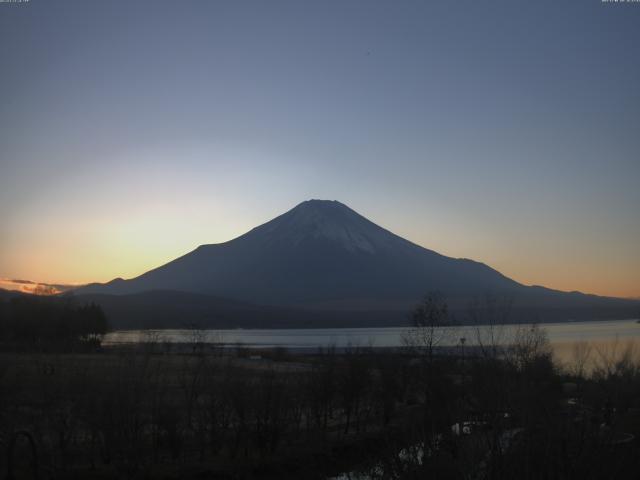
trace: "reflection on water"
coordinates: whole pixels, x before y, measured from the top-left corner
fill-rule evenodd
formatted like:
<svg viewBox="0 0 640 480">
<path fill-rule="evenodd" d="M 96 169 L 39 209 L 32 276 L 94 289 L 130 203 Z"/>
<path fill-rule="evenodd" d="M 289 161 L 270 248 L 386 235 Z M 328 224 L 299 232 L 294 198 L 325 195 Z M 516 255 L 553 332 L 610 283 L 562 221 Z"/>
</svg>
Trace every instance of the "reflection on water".
<svg viewBox="0 0 640 480">
<path fill-rule="evenodd" d="M 186 343 L 211 343 L 231 345 L 241 345 L 251 348 L 262 348 L 283 347 L 291 349 L 313 349 L 330 346 L 340 347 L 355 346 L 390 347 L 403 346 L 407 331 L 406 327 L 382 328 L 281 329 L 245 330 L 241 329 L 227 330 L 180 330 L 174 329 L 146 331 L 141 330 L 112 332 L 105 337 L 105 344 L 122 344 L 151 342 Z M 617 361 L 640 359 L 640 323 L 632 319 L 612 321 L 554 323 L 541 325 L 552 345 L 555 361 L 560 365 L 576 369 L 576 373 L 588 373 L 597 368 L 609 370 L 614 369 Z M 465 346 L 476 346 L 480 343 L 487 344 L 490 337 L 498 344 L 509 344 L 521 326 L 516 325 L 494 326 L 463 326 L 438 329 L 439 346 L 460 346 L 462 338 Z"/>
<path fill-rule="evenodd" d="M 640 365 L 640 336 L 634 337 L 619 337 L 590 340 L 552 342 L 554 358 L 555 363 L 569 372 L 579 376 L 587 375 L 595 371 L 599 371 L 607 375 L 611 375 L 629 365 Z"/>
<path fill-rule="evenodd" d="M 350 345 L 384 347 L 395 347 L 403 345 L 403 338 L 407 331 L 406 327 L 389 327 L 383 328 L 280 329 L 186 330 L 173 329 L 149 331 L 136 330 L 112 332 L 105 337 L 105 344 L 138 343 L 151 341 L 192 343 L 193 341 L 232 344 L 242 344 L 248 347 L 262 347 L 313 348 L 330 346 L 345 347 Z M 552 323 L 542 325 L 552 345 L 562 351 L 577 342 L 585 341 L 605 344 L 617 339 L 618 343 L 628 340 L 640 339 L 640 324 L 635 320 L 618 320 L 612 321 Z M 451 327 L 439 329 L 440 346 L 452 346 L 459 345 L 461 339 L 465 339 L 465 345 L 477 345 L 478 341 L 493 336 L 501 343 L 508 343 L 520 327 L 516 325 L 506 325 L 492 328 L 485 326 L 467 326 Z"/>
</svg>

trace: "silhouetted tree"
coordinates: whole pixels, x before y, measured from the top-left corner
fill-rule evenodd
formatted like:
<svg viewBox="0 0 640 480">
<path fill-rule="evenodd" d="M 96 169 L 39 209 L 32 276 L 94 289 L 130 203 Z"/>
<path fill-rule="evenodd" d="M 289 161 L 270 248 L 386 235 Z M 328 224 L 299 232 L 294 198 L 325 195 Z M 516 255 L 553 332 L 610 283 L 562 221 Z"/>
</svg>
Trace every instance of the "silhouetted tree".
<svg viewBox="0 0 640 480">
<path fill-rule="evenodd" d="M 0 309 L 3 313 L 0 319 L 0 331 L 6 346 L 19 345 L 29 348 L 57 348 L 67 350 L 72 350 L 78 346 L 98 346 L 109 329 L 108 322 L 106 317 L 100 306 L 92 303 L 87 305 L 76 306 L 66 299 L 43 297 L 29 297 L 25 296 L 12 298 L 9 302 Z"/>
<path fill-rule="evenodd" d="M 448 306 L 444 297 L 440 292 L 429 292 L 424 297 L 420 303 L 415 307 L 411 315 L 412 328 L 404 333 L 403 340 L 406 346 L 416 349 L 419 353 L 424 354 L 429 362 L 433 360 L 435 349 L 449 339 L 452 333 L 445 327 L 450 327 L 453 323 L 449 313 Z"/>
</svg>

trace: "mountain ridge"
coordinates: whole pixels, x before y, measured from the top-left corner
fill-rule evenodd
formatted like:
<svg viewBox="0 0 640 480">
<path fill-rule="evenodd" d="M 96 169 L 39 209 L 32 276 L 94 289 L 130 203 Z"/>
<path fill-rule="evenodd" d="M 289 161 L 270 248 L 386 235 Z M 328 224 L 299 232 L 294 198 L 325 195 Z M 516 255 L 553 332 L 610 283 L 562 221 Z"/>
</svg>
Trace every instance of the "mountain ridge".
<svg viewBox="0 0 640 480">
<path fill-rule="evenodd" d="M 304 311 L 347 312 L 387 312 L 389 317 L 400 318 L 428 291 L 441 291 L 457 309 L 473 298 L 477 298 L 488 293 L 517 299 L 516 306 L 529 312 L 541 310 L 540 319 L 544 321 L 544 309 L 577 309 L 584 314 L 583 309 L 608 307 L 622 300 L 579 293 L 563 292 L 540 286 L 526 286 L 509 278 L 486 264 L 469 259 L 448 257 L 407 240 L 374 223 L 338 201 L 309 200 L 231 240 L 216 244 L 204 244 L 169 262 L 128 280 L 117 278 L 105 284 L 90 284 L 75 291 L 80 295 L 135 295 L 149 291 L 185 292 L 228 299 L 264 308 L 300 309 Z"/>
<path fill-rule="evenodd" d="M 485 289 L 517 289 L 522 285 L 510 279 L 485 264 L 471 260 L 447 257 L 409 241 L 375 224 L 340 202 L 320 200 L 309 200 L 227 242 L 201 245 L 191 252 L 129 280 L 116 279 L 106 284 L 85 286 L 78 291 L 122 294 L 162 288 L 218 295 L 261 304 L 300 305 L 325 299 L 330 301 L 367 298 L 398 298 L 403 295 L 408 302 L 431 288 L 458 293 L 469 293 L 479 290 L 471 284 L 481 281 Z M 309 285 L 304 293 L 299 282 Z M 320 292 L 332 284 L 331 292 Z"/>
</svg>

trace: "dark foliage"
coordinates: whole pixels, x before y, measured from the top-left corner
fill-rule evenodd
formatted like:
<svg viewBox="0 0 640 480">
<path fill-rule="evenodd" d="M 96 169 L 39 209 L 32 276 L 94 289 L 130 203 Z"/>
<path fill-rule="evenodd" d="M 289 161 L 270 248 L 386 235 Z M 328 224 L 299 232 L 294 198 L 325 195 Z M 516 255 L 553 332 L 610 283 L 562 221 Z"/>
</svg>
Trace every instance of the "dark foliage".
<svg viewBox="0 0 640 480">
<path fill-rule="evenodd" d="M 203 344 L 165 350 L 160 343 L 62 355 L 55 351 L 0 353 L 0 475 L 12 478 L 79 478 L 171 479 L 194 478 L 326 479 L 348 471 L 342 478 L 393 479 L 562 479 L 637 478 L 640 453 L 640 364 L 630 350 L 606 357 L 590 376 L 564 373 L 553 362 L 543 331 L 536 327 L 521 328 L 509 348 L 497 348 L 493 340 L 501 337 L 498 323 L 493 331 L 482 333 L 483 347 L 457 354 L 434 349 L 431 341 L 395 351 L 350 346 L 343 352 L 330 347 L 308 355 L 296 355 L 281 349 L 256 355 L 245 350 Z M 67 302 L 5 302 L 0 319 L 5 337 L 34 346 L 53 338 L 65 345 L 79 345 L 105 332 L 104 317 L 95 306 L 75 307 Z M 418 339 L 430 338 L 430 322 L 416 326 Z M 21 331 L 17 321 L 24 320 L 30 328 Z"/>
<path fill-rule="evenodd" d="M 109 328 L 108 321 L 100 306 L 95 304 L 75 305 L 72 299 L 29 296 L 19 296 L 4 302 L 0 300 L 0 342 L 4 348 L 41 349 L 53 349 L 69 351 L 88 346 L 92 347 L 99 346 L 102 338 Z"/>
</svg>

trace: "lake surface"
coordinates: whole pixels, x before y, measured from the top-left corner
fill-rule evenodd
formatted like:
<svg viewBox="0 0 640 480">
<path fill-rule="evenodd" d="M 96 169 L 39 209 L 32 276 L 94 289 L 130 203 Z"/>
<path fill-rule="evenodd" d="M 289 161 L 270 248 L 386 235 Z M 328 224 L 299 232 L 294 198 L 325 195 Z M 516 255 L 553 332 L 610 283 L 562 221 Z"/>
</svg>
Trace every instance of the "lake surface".
<svg viewBox="0 0 640 480">
<path fill-rule="evenodd" d="M 154 342 L 187 343 L 204 342 L 232 347 L 238 345 L 249 348 L 268 348 L 281 347 L 300 352 L 312 352 L 320 347 L 334 346 L 339 349 L 350 346 L 397 347 L 405 345 L 404 340 L 409 330 L 408 326 L 380 328 L 272 329 L 192 330 L 150 330 L 118 331 L 107 334 L 105 344 L 115 345 Z M 538 325 L 546 334 L 552 348 L 555 364 L 571 369 L 579 364 L 583 365 L 585 374 L 599 368 L 609 368 L 625 356 L 640 364 L 640 324 L 634 319 L 605 321 L 549 323 Z M 510 344 L 519 328 L 532 328 L 528 325 L 505 325 L 492 329 L 486 326 L 463 326 L 438 329 L 436 333 L 439 346 L 460 347 L 462 338 L 466 347 L 476 346 L 481 342 L 486 345 L 495 344 Z"/>
<path fill-rule="evenodd" d="M 142 330 L 116 331 L 108 334 L 105 339 L 105 344 L 141 343 L 153 341 L 159 342 L 190 343 L 196 341 L 213 343 L 238 344 L 252 348 L 284 347 L 294 349 L 312 349 L 334 345 L 338 347 L 355 346 L 396 347 L 404 345 L 403 339 L 409 329 L 405 327 L 389 327 L 385 328 L 338 328 L 316 329 L 240 329 L 218 330 L 184 330 L 174 329 L 146 331 Z M 591 342 L 625 341 L 630 340 L 640 341 L 640 323 L 633 319 L 625 320 L 552 323 L 538 325 L 546 333 L 552 345 L 561 345 L 584 341 Z M 494 334 L 498 343 L 507 344 L 521 325 L 504 325 L 492 330 L 486 326 L 461 326 L 438 329 L 437 335 L 440 340 L 439 345 L 444 346 L 460 345 L 460 339 L 465 338 L 465 345 L 477 345 L 479 341 L 487 341 L 489 335 Z"/>
</svg>

